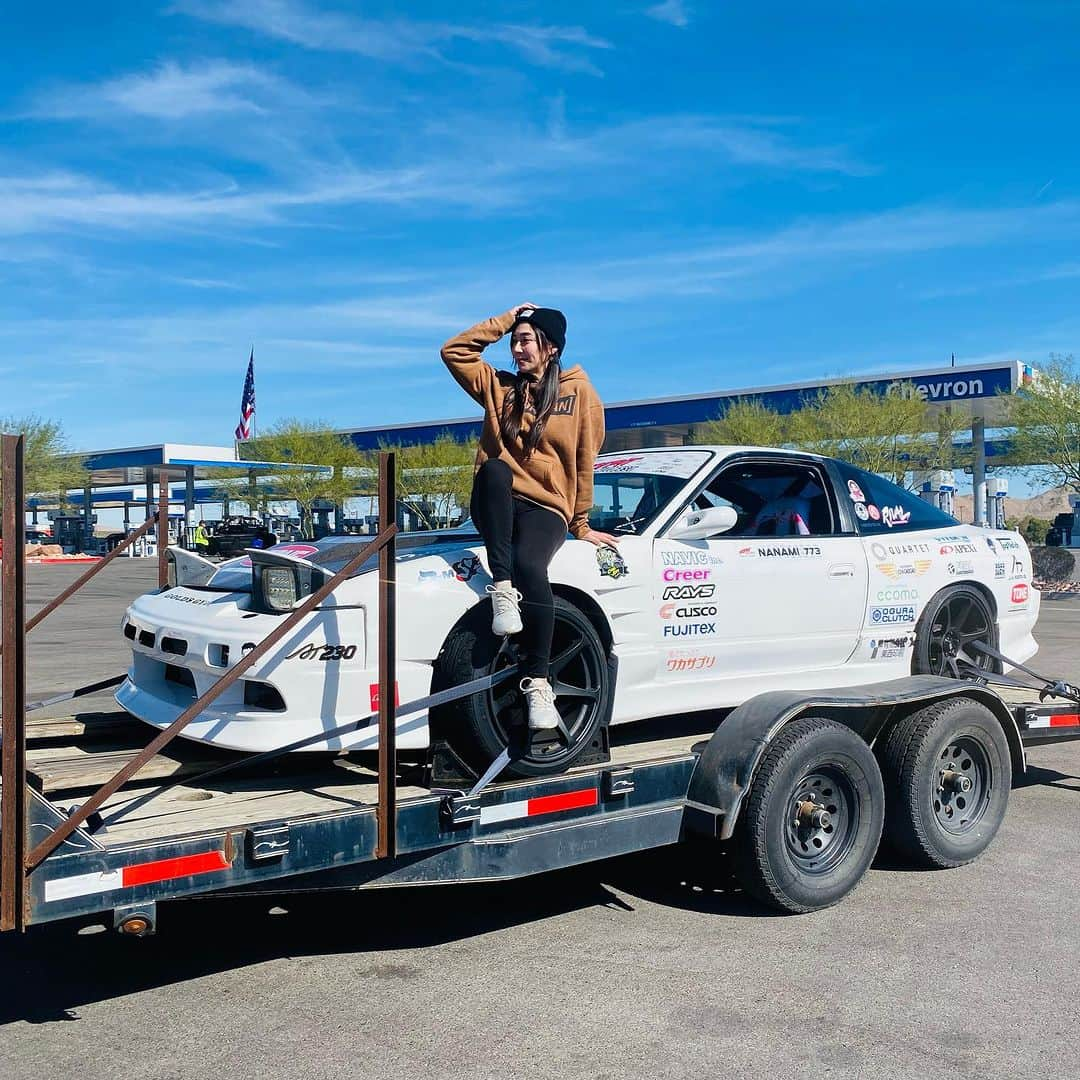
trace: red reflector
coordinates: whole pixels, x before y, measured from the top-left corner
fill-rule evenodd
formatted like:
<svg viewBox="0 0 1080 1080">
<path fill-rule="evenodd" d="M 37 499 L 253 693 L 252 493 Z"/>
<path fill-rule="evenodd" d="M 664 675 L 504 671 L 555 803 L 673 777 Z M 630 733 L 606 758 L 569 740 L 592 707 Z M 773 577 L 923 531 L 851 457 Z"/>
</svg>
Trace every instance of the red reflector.
<svg viewBox="0 0 1080 1080">
<path fill-rule="evenodd" d="M 540 797 L 528 800 L 528 815 L 532 816 L 570 809 L 598 805 L 598 788 L 590 788 L 583 790 Z"/>
<path fill-rule="evenodd" d="M 1080 726 L 1080 714 L 1060 714 L 1049 716 L 1051 727 L 1059 727 Z"/>
<path fill-rule="evenodd" d="M 125 867 L 122 872 L 122 883 L 124 887 L 129 887 L 177 878 L 228 869 L 228 865 L 221 850 L 199 854 L 184 856 Z"/>
</svg>

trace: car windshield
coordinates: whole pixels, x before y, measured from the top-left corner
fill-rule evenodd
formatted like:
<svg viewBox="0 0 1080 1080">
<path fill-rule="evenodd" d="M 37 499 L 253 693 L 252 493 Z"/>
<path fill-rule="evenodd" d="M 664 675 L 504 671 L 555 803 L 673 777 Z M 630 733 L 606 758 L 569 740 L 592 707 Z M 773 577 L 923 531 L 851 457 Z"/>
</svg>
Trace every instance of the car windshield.
<svg viewBox="0 0 1080 1080">
<path fill-rule="evenodd" d="M 616 534 L 639 535 L 665 508 L 690 477 L 699 471 L 713 454 L 707 450 L 674 450 L 634 454 L 608 455 L 597 460 L 595 467 L 593 505 L 588 516 L 591 529 Z"/>
</svg>

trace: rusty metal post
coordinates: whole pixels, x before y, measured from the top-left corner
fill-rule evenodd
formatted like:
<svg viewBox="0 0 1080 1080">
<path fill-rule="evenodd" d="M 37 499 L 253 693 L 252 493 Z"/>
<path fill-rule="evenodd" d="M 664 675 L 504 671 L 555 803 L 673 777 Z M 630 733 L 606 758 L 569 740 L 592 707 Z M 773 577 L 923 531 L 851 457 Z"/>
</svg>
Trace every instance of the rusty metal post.
<svg viewBox="0 0 1080 1080">
<path fill-rule="evenodd" d="M 25 695 L 25 500 L 23 467 L 24 437 L 4 435 L 2 439 L 3 551 L 0 591 L 3 645 L 0 691 L 0 850 L 0 930 L 23 929 L 25 924 L 24 855 L 27 844 L 26 827 Z"/>
<path fill-rule="evenodd" d="M 169 482 L 168 471 L 163 465 L 158 472 L 159 489 L 157 523 L 157 542 L 158 582 L 159 588 L 164 588 L 167 584 L 168 568 L 166 559 L 169 536 L 168 509 L 169 505 Z"/>
<path fill-rule="evenodd" d="M 391 534 L 379 553 L 379 582 L 378 595 L 379 711 L 377 843 L 376 858 L 393 858 L 396 854 L 396 729 L 395 716 L 397 703 L 396 664 L 396 528 L 396 455 L 392 452 L 381 452 L 379 467 L 379 532 Z"/>
</svg>

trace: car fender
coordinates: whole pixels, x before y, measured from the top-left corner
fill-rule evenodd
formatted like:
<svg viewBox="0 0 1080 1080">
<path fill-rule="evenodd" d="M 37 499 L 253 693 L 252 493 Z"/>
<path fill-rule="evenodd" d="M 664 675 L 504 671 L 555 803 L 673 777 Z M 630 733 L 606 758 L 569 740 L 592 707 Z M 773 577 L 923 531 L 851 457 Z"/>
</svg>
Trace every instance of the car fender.
<svg viewBox="0 0 1080 1080">
<path fill-rule="evenodd" d="M 860 734 L 870 745 L 899 718 L 934 701 L 966 696 L 985 704 L 999 718 L 1009 744 L 1015 773 L 1026 771 L 1026 761 L 1019 730 L 1011 711 L 997 694 L 985 687 L 927 674 L 881 683 L 807 693 L 795 691 L 773 691 L 760 694 L 734 709 L 705 744 L 697 744 L 698 758 L 689 787 L 688 804 L 692 826 L 726 840 L 732 836 L 745 795 L 763 755 L 782 729 L 798 718 L 810 714 L 834 719 Z"/>
</svg>

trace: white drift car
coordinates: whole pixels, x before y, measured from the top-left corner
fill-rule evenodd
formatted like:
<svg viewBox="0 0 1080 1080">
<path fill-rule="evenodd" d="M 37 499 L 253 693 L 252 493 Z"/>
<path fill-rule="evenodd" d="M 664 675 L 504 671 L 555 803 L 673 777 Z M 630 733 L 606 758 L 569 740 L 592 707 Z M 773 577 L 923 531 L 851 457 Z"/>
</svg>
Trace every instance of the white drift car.
<svg viewBox="0 0 1080 1080">
<path fill-rule="evenodd" d="M 618 551 L 568 539 L 550 566 L 557 601 L 552 673 L 564 726 L 529 737 L 516 678 L 450 706 L 397 718 L 399 748 L 423 748 L 439 738 L 476 769 L 482 769 L 508 744 L 518 743 L 517 775 L 538 775 L 563 768 L 593 742 L 603 724 L 731 706 L 765 690 L 850 686 L 922 673 L 957 675 L 966 663 L 992 668 L 983 643 L 1022 663 L 1038 649 L 1031 633 L 1040 607 L 1027 546 L 1019 534 L 963 525 L 910 493 L 876 476 L 837 461 L 781 450 L 732 447 L 698 447 L 605 454 L 597 460 L 592 527 L 621 536 Z M 163 728 L 271 630 L 288 610 L 357 553 L 363 538 L 333 537 L 308 545 L 286 545 L 214 567 L 198 564 L 192 585 L 181 556 L 178 585 L 140 597 L 127 610 L 122 629 L 132 645 L 134 662 L 116 700 L 135 716 Z M 373 559 L 184 731 L 186 737 L 248 752 L 270 750 L 368 716 L 377 708 L 377 572 Z M 403 536 L 398 543 L 397 679 L 399 703 L 479 677 L 516 662 L 515 643 L 491 636 L 486 551 L 475 533 L 460 531 Z M 318 740 L 309 749 L 372 749 L 378 741 L 374 718 L 347 736 Z"/>
</svg>

